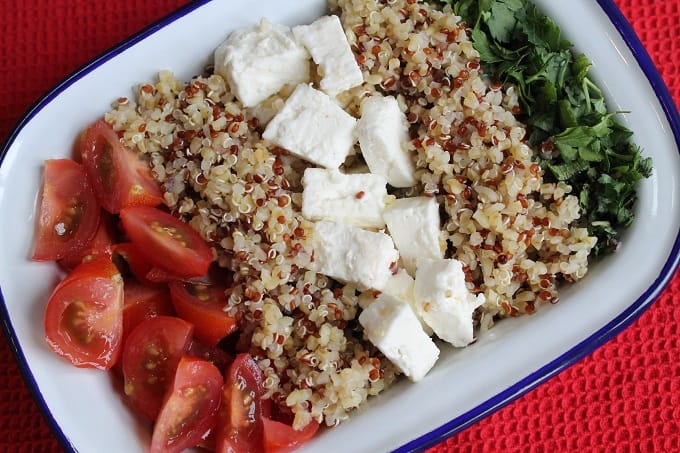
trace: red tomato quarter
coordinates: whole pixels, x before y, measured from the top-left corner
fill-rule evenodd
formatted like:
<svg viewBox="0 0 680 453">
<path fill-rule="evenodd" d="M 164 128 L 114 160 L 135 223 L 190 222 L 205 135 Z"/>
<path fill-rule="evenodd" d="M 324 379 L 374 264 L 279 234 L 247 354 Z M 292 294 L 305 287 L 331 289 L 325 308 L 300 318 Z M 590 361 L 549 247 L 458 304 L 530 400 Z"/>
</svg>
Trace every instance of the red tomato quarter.
<svg viewBox="0 0 680 453">
<path fill-rule="evenodd" d="M 120 214 L 125 232 L 144 257 L 154 266 L 180 278 L 187 278 L 203 276 L 207 273 L 213 258 L 212 252 L 205 242 L 193 228 L 170 214 L 155 208 L 145 207 L 130 207 L 122 210 Z"/>
<path fill-rule="evenodd" d="M 312 421 L 305 427 L 301 430 L 296 430 L 290 425 L 264 417 L 263 422 L 265 453 L 277 453 L 290 451 L 312 438 L 318 430 L 319 425 L 316 421 Z"/>
<path fill-rule="evenodd" d="M 194 284 L 213 285 L 222 285 L 229 284 L 233 281 L 231 272 L 216 265 L 211 265 L 211 266 L 206 274 L 198 277 L 182 278 L 156 267 L 151 267 L 145 275 L 145 280 L 155 283 L 160 283 L 181 282 Z"/>
<path fill-rule="evenodd" d="M 89 127 L 85 132 L 80 141 L 80 154 L 88 176 L 98 200 L 105 209 L 112 213 L 117 213 L 123 208 L 129 206 L 157 206 L 163 202 L 161 189 L 153 177 L 148 164 L 144 161 L 133 151 L 125 147 L 121 142 L 116 132 L 104 120 L 99 120 Z"/>
<path fill-rule="evenodd" d="M 110 257 L 112 253 L 113 245 L 115 241 L 110 215 L 106 211 L 102 211 L 100 217 L 99 225 L 94 236 L 85 248 L 78 253 L 70 254 L 58 261 L 60 265 L 67 270 L 71 270 L 84 261 L 89 261 L 99 256 L 105 256 Z"/>
<path fill-rule="evenodd" d="M 189 346 L 193 330 L 193 326 L 179 318 L 163 316 L 157 316 L 143 321 L 136 326 L 127 338 L 124 346 L 122 361 L 124 384 L 124 391 L 132 407 L 151 420 L 155 420 L 161 408 L 164 396 L 172 381 L 178 362 Z"/>
<path fill-rule="evenodd" d="M 185 356 L 179 361 L 174 378 L 165 397 L 161 411 L 154 427 L 151 444 L 150 453 L 178 453 L 187 448 L 197 445 L 212 429 L 215 425 L 216 417 L 220 403 L 223 380 L 221 373 L 212 363 L 197 358 Z"/>
<path fill-rule="evenodd" d="M 188 349 L 187 354 L 213 363 L 217 368 L 223 371 L 227 369 L 233 361 L 235 359 L 227 352 L 218 346 L 212 347 L 206 345 L 195 338 L 194 338 Z"/>
<path fill-rule="evenodd" d="M 124 263 L 120 263 L 117 259 L 116 262 L 122 264 L 121 270 L 122 270 L 125 276 L 131 274 L 139 281 L 151 285 L 155 283 L 146 278 L 147 273 L 153 268 L 139 249 L 139 248 L 130 242 L 125 242 L 114 245 L 113 249 L 114 257 L 121 257 L 124 261 Z"/>
<path fill-rule="evenodd" d="M 44 173 L 37 229 L 37 237 L 34 253 L 32 258 L 38 261 L 59 259 L 82 252 L 95 235 L 99 222 L 100 210 L 99 205 L 82 166 L 74 161 L 66 159 L 46 160 Z"/>
<path fill-rule="evenodd" d="M 218 285 L 209 285 L 174 282 L 169 284 L 172 302 L 179 316 L 194 325 L 194 336 L 209 346 L 215 346 L 222 339 L 237 329 L 236 319 L 230 316 L 223 310 L 227 303 L 225 295 L 225 287 Z"/>
<path fill-rule="evenodd" d="M 152 286 L 143 284 L 131 279 L 125 281 L 124 294 L 123 323 L 123 337 L 126 338 L 133 330 L 138 325 L 145 320 L 153 317 L 162 316 L 172 316 L 174 312 L 167 287 L 163 286 Z"/>
<path fill-rule="evenodd" d="M 45 327 L 46 341 L 52 350 L 79 367 L 91 367 L 101 369 L 108 369 L 112 367 L 120 354 L 122 333 L 123 280 L 116 267 L 108 258 L 99 258 L 92 261 L 80 264 L 56 287 L 48 302 L 45 317 Z"/>
<path fill-rule="evenodd" d="M 271 410 L 271 400 L 262 398 L 265 392 L 262 372 L 251 356 L 247 354 L 238 354 L 226 374 L 221 404 L 216 430 L 216 452 L 220 453 L 235 452 L 260 452 L 264 451 L 263 436 L 263 417 L 269 417 Z"/>
</svg>

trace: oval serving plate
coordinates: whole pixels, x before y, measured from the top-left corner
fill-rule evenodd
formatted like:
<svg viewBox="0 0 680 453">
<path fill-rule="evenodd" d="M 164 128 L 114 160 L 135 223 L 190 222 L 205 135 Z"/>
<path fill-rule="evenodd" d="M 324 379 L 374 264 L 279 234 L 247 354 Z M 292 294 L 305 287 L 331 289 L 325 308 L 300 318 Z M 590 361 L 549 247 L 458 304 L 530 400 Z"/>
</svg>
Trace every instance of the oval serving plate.
<svg viewBox="0 0 680 453">
<path fill-rule="evenodd" d="M 440 360 L 426 378 L 416 385 L 403 380 L 356 412 L 347 422 L 318 436 L 299 451 L 407 451 L 423 449 L 472 424 L 582 358 L 623 329 L 652 303 L 672 276 L 680 256 L 680 119 L 667 89 L 633 31 L 611 0 L 576 0 L 566 9 L 549 0 L 538 0 L 538 5 L 560 25 L 565 36 L 594 61 L 593 74 L 605 92 L 611 109 L 630 112 L 621 117 L 623 123 L 635 132 L 634 139 L 654 161 L 654 175 L 640 184 L 636 223 L 625 233 L 620 251 L 593 266 L 584 281 L 563 290 L 560 304 L 542 308 L 534 315 L 501 322 L 466 349 L 443 348 Z M 184 81 L 202 70 L 215 48 L 232 29 L 253 24 L 263 17 L 289 25 L 310 22 L 326 11 L 326 0 L 299 0 L 294 2 L 233 0 L 196 2 L 163 20 L 91 62 L 45 95 L 17 126 L 2 150 L 0 172 L 0 282 L 3 323 L 25 376 L 37 400 L 66 449 L 82 452 L 145 452 L 149 442 L 150 428 L 135 418 L 125 406 L 105 373 L 78 369 L 53 355 L 43 340 L 43 316 L 46 299 L 61 276 L 55 264 L 30 262 L 35 209 L 44 159 L 68 156 L 81 129 L 108 110 L 112 101 L 128 94 L 140 82 L 153 79 L 159 70 L 169 69 Z M 44 146 L 44 134 L 50 135 L 50 146 Z"/>
</svg>

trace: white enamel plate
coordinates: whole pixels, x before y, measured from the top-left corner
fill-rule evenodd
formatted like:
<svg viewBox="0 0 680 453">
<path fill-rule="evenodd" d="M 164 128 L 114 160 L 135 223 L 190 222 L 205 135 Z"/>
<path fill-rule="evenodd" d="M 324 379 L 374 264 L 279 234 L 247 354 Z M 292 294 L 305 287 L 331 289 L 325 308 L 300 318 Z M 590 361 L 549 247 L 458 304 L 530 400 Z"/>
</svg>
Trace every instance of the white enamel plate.
<svg viewBox="0 0 680 453">
<path fill-rule="evenodd" d="M 417 385 L 404 380 L 353 414 L 349 421 L 327 431 L 303 447 L 301 451 L 346 452 L 407 451 L 423 449 L 467 427 L 582 358 L 629 324 L 653 302 L 671 277 L 680 257 L 680 119 L 670 96 L 644 49 L 612 0 L 573 0 L 566 9 L 561 2 L 538 0 L 537 4 L 561 26 L 565 36 L 594 62 L 593 74 L 605 92 L 611 109 L 629 112 L 620 119 L 654 163 L 654 175 L 641 183 L 634 225 L 625 233 L 620 251 L 593 266 L 586 279 L 563 291 L 560 304 L 541 308 L 535 315 L 503 321 L 464 350 L 447 349 L 429 375 Z M 80 131 L 110 108 L 111 101 L 130 94 L 133 87 L 144 80 L 153 80 L 159 70 L 169 69 L 184 81 L 201 72 L 215 48 L 232 29 L 253 24 L 263 17 L 289 25 L 311 22 L 326 11 L 326 0 L 201 1 L 194 3 L 154 25 L 87 65 L 44 96 L 17 126 L 2 150 L 0 172 L 0 277 L 2 319 L 28 383 L 44 413 L 67 450 L 98 453 L 146 451 L 150 428 L 138 421 L 123 404 L 106 373 L 75 368 L 50 352 L 44 342 L 43 315 L 47 298 L 61 276 L 55 264 L 30 262 L 36 202 L 44 159 L 68 156 Z"/>
</svg>

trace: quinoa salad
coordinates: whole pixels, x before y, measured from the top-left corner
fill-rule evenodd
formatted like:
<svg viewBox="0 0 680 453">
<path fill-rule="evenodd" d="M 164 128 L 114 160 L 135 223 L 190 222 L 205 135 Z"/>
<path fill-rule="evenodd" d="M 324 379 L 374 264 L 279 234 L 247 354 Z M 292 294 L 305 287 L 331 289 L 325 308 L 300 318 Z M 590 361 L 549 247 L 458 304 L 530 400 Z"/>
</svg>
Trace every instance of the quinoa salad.
<svg viewBox="0 0 680 453">
<path fill-rule="evenodd" d="M 150 452 L 181 451 L 194 445 L 217 451 L 279 451 L 296 447 L 313 436 L 319 426 L 334 427 L 397 380 L 424 381 L 443 351 L 467 347 L 504 318 L 528 315 L 559 300 L 561 288 L 584 278 L 593 259 L 618 248 L 618 230 L 632 223 L 636 181 L 651 174 L 651 163 L 607 110 L 599 90 L 586 76 L 590 63 L 581 56 L 571 61 L 579 68 L 567 90 L 573 104 L 556 100 L 567 128 L 542 128 L 526 101 L 534 95 L 523 74 L 504 79 L 493 51 L 511 55 L 508 22 L 528 17 L 508 3 L 494 11 L 506 19 L 495 21 L 473 0 L 328 0 L 328 13 L 311 23 L 289 27 L 265 19 L 227 34 L 202 74 L 179 81 L 168 67 L 121 98 L 77 140 L 81 158 L 46 160 L 34 261 L 55 260 L 68 272 L 48 301 L 45 324 L 48 347 L 77 366 L 111 370 L 122 378 L 123 399 L 139 414 L 155 423 Z M 497 40 L 490 44 L 479 34 L 486 26 Z M 610 162 L 605 154 L 631 162 L 629 168 Z M 523 0 L 516 2 L 529 11 L 535 6 Z"/>
</svg>

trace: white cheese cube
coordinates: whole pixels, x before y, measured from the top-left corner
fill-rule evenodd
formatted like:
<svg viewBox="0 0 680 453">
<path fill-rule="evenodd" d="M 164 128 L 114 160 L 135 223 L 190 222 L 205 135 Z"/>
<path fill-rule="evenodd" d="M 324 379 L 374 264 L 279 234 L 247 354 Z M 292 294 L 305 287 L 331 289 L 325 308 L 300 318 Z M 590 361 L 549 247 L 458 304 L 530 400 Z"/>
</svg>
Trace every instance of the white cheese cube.
<svg viewBox="0 0 680 453">
<path fill-rule="evenodd" d="M 387 197 L 386 182 L 384 177 L 368 173 L 344 175 L 337 170 L 329 170 L 317 168 L 307 168 L 304 173 L 302 183 L 304 188 L 302 196 L 302 215 L 311 220 L 331 220 L 364 228 L 382 229 L 385 225 L 382 215 Z"/>
<path fill-rule="evenodd" d="M 443 258 L 443 252 L 440 242 L 440 226 L 439 205 L 434 197 L 414 197 L 398 199 L 385 209 L 383 216 L 385 222 L 398 250 L 405 268 L 411 275 L 415 275 L 416 261 L 418 257 L 435 258 Z"/>
<path fill-rule="evenodd" d="M 407 301 L 414 300 L 414 289 L 415 281 L 404 269 L 400 268 L 397 272 L 391 276 L 382 290 L 382 292 L 400 299 Z"/>
<path fill-rule="evenodd" d="M 216 50 L 214 54 L 215 72 L 225 78 L 236 96 L 246 108 L 256 105 L 277 92 L 286 84 L 293 86 L 310 81 L 310 66 L 309 55 L 306 49 L 297 43 L 288 27 L 271 23 L 263 19 L 258 26 L 246 28 L 233 32 Z"/>
<path fill-rule="evenodd" d="M 306 84 L 300 84 L 286 101 L 282 109 L 268 124 L 263 134 L 263 138 L 290 151 L 297 156 L 318 165 L 329 168 L 337 168 L 342 164 L 349 153 L 355 141 L 355 133 L 356 119 L 347 113 L 323 92 L 317 90 Z"/>
<path fill-rule="evenodd" d="M 357 132 L 362 154 L 372 173 L 384 175 L 392 187 L 410 187 L 416 184 L 414 157 L 403 146 L 409 140 L 408 129 L 408 124 L 405 116 L 399 108 L 397 100 L 393 97 L 385 97 L 378 95 L 373 95 L 363 101 L 361 109 L 361 117 L 358 123 Z"/>
<path fill-rule="evenodd" d="M 419 320 L 423 329 L 428 336 L 432 335 L 433 331 L 424 321 L 422 317 L 422 308 L 416 301 L 414 294 L 415 281 L 404 268 L 400 268 L 397 273 L 391 276 L 382 290 L 382 293 L 389 295 L 408 302 L 414 312 Z"/>
<path fill-rule="evenodd" d="M 314 261 L 312 266 L 314 271 L 353 285 L 362 290 L 370 288 L 379 290 L 383 288 L 392 273 L 391 269 L 398 259 L 398 254 L 390 237 L 384 233 L 364 230 L 360 228 L 336 222 L 326 221 L 320 221 L 316 223 L 313 239 Z"/>
<path fill-rule="evenodd" d="M 332 97 L 340 93 L 363 83 L 363 75 L 357 63 L 349 44 L 338 16 L 332 15 L 321 17 L 311 24 L 294 27 L 292 31 L 299 42 L 306 47 L 315 63 L 319 66 L 321 78 L 320 88 Z"/>
<path fill-rule="evenodd" d="M 358 319 L 364 330 L 366 337 L 398 368 L 410 379 L 415 382 L 423 378 L 432 367 L 438 358 L 440 351 L 429 336 L 423 331 L 417 318 L 408 303 L 383 293 L 371 304 L 363 310 Z"/>
<path fill-rule="evenodd" d="M 454 259 L 436 259 L 418 258 L 414 292 L 416 302 L 421 308 L 421 313 L 424 321 L 431 327 L 438 337 L 457 347 L 464 347 L 473 341 L 473 324 L 472 315 L 475 309 L 485 302 L 484 294 L 474 295 L 467 290 L 461 262 Z"/>
</svg>

